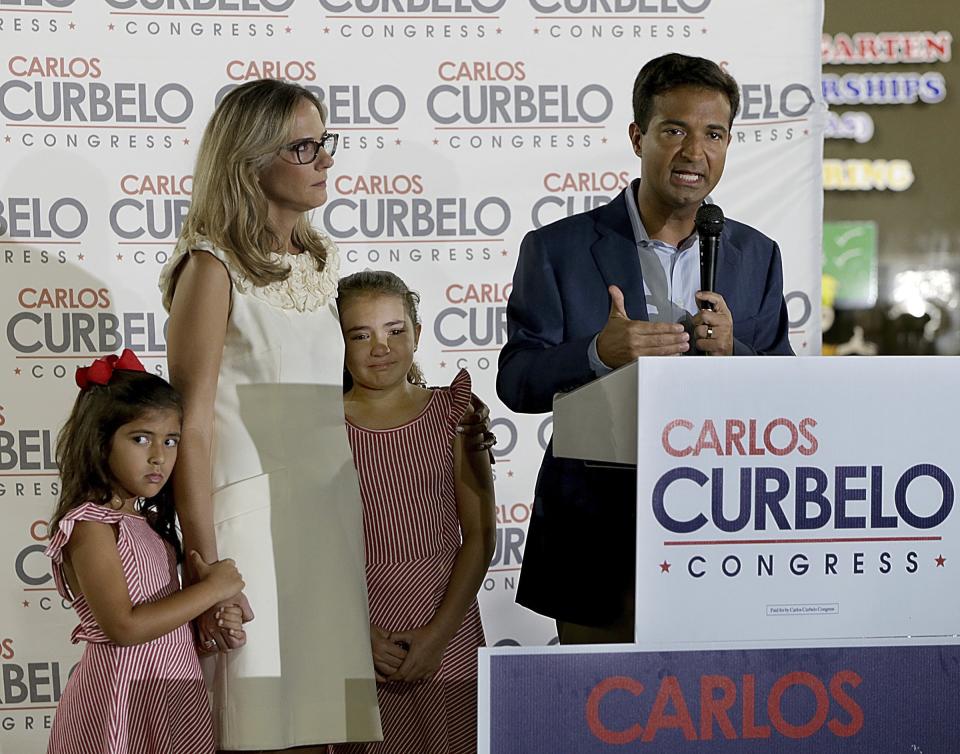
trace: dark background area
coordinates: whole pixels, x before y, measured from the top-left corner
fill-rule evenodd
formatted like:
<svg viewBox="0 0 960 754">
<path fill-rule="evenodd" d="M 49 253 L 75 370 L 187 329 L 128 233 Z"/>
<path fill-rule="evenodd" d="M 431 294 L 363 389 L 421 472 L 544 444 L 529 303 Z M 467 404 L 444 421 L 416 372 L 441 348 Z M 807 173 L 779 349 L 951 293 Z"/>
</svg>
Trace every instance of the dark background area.
<svg viewBox="0 0 960 754">
<path fill-rule="evenodd" d="M 825 191 L 824 222 L 873 220 L 878 228 L 877 302 L 871 309 L 836 307 L 831 328 L 829 309 L 824 320 L 824 353 L 849 350 L 885 354 L 960 353 L 960 199 L 957 191 L 960 162 L 960 62 L 954 57 L 947 62 L 824 65 L 824 74 L 868 73 L 885 74 L 938 72 L 945 78 L 946 98 L 938 103 L 830 106 L 832 112 L 864 111 L 872 117 L 875 129 L 872 140 L 862 144 L 850 139 L 825 139 L 824 159 L 908 160 L 913 166 L 914 182 L 907 190 Z M 960 9 L 955 0 L 926 0 L 920 3 L 884 0 L 867 4 L 836 0 L 825 0 L 824 34 L 854 34 L 862 32 L 948 32 L 960 35 Z M 866 348 L 849 343 L 859 326 Z"/>
</svg>

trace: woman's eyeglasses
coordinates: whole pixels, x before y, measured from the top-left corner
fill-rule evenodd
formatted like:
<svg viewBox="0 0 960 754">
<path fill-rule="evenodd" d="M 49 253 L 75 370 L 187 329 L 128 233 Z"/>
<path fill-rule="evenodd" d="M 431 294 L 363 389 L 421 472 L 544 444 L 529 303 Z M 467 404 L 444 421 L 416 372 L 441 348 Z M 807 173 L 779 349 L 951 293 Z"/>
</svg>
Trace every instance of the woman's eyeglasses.
<svg viewBox="0 0 960 754">
<path fill-rule="evenodd" d="M 334 156 L 338 145 L 339 133 L 325 132 L 320 140 L 310 139 L 305 139 L 283 146 L 280 151 L 281 155 L 291 155 L 285 158 L 289 162 L 304 165 L 313 163 L 319 155 L 321 150 L 326 151 L 329 156 Z"/>
</svg>

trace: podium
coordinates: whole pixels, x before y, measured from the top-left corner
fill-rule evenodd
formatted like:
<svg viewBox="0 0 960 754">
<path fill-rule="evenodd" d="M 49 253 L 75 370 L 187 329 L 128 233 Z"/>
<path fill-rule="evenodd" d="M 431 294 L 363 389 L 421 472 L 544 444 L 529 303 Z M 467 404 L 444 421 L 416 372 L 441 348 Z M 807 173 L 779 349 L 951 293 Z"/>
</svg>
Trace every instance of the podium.
<svg viewBox="0 0 960 754">
<path fill-rule="evenodd" d="M 956 750 L 960 736 L 960 702 L 955 692 L 960 666 L 960 553 L 956 494 L 960 476 L 960 454 L 952 429 L 960 424 L 960 402 L 954 398 L 960 359 L 949 357 L 796 358 L 740 357 L 708 359 L 666 358 L 639 360 L 554 400 L 554 454 L 598 464 L 637 464 L 636 642 L 632 645 L 489 649 L 480 651 L 480 752 L 622 751 L 652 742 L 654 751 L 870 752 Z"/>
<path fill-rule="evenodd" d="M 553 451 L 556 456 L 599 462 L 633 465 L 637 464 L 637 425 L 639 361 L 634 361 L 576 390 L 555 396 L 553 410 Z"/>
<path fill-rule="evenodd" d="M 960 454 L 951 429 L 960 425 L 960 402 L 952 398 L 960 373 L 960 359 L 953 357 L 875 357 L 868 359 L 765 357 L 655 358 L 636 361 L 567 394 L 554 398 L 554 453 L 595 463 L 637 463 L 637 604 L 671 605 L 670 611 L 637 611 L 636 640 L 646 642 L 690 642 L 843 639 L 952 635 L 960 633 L 960 602 L 938 598 L 960 589 L 960 512 L 954 510 L 960 477 Z"/>
</svg>

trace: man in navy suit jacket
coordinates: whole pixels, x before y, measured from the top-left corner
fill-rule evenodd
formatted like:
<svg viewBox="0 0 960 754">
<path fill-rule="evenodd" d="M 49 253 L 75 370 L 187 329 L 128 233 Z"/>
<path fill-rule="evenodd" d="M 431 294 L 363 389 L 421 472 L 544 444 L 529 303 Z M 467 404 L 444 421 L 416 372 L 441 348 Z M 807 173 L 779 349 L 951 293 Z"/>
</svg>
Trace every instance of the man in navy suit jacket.
<svg viewBox="0 0 960 754">
<path fill-rule="evenodd" d="M 532 231 L 523 239 L 507 312 L 509 338 L 500 355 L 497 388 L 501 400 L 514 412 L 550 412 L 555 393 L 569 391 L 637 358 L 688 354 L 723 355 L 792 354 L 782 284 L 782 268 L 778 244 L 754 229 L 728 218 L 721 235 L 715 293 L 699 291 L 699 253 L 694 221 L 697 210 L 721 177 L 740 95 L 736 82 L 713 62 L 671 53 L 646 63 L 636 78 L 633 96 L 634 121 L 629 128 L 630 141 L 641 162 L 641 176 L 609 204 Z M 556 619 L 561 643 L 633 641 L 636 468 L 593 467 L 581 461 L 554 457 L 551 444 L 546 451 L 537 483 L 517 597 L 518 603 Z M 669 609 L 669 605 L 644 605 L 645 610 Z"/>
</svg>

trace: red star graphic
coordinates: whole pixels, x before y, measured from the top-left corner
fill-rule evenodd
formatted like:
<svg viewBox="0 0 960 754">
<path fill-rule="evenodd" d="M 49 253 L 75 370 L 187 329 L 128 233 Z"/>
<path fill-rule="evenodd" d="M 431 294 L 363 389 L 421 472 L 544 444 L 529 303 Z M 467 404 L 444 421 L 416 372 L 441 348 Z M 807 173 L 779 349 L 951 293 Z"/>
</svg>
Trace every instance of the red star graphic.
<svg viewBox="0 0 960 754">
<path fill-rule="evenodd" d="M 284 30 L 286 34 L 290 34 L 292 31 L 292 27 L 288 26 L 286 26 Z"/>
<path fill-rule="evenodd" d="M 538 35 L 540 31 L 539 28 L 535 27 L 533 30 L 534 35 Z"/>
<path fill-rule="evenodd" d="M 708 33 L 708 29 L 705 27 L 703 27 L 702 30 L 702 34 L 706 34 Z"/>
<path fill-rule="evenodd" d="M 502 34 L 502 28 L 499 27 L 495 30 L 498 35 Z"/>
<path fill-rule="evenodd" d="M 84 261 L 85 257 L 85 255 L 81 253 L 79 254 L 78 255 L 78 261 Z"/>
<path fill-rule="evenodd" d="M 28 608 L 30 605 L 29 601 L 24 600 L 22 603 L 22 605 L 24 608 Z"/>
<path fill-rule="evenodd" d="M 601 137 L 601 143 L 606 144 L 608 141 L 607 137 Z"/>
<path fill-rule="evenodd" d="M 504 249 L 505 250 L 501 250 L 501 256 L 505 256 L 504 257 L 508 255 L 508 251 Z"/>
<path fill-rule="evenodd" d="M 11 136 L 7 135 L 4 138 L 5 143 L 10 143 L 11 141 Z"/>
<path fill-rule="evenodd" d="M 184 145 L 189 145 L 190 143 L 190 142 L 189 138 L 185 138 L 182 140 Z"/>
<path fill-rule="evenodd" d="M 123 260 L 123 255 L 118 253 L 116 256 L 117 261 L 122 262 Z"/>
<path fill-rule="evenodd" d="M 431 141 L 434 145 L 438 145 L 439 143 L 439 139 L 435 138 Z M 8 138 L 9 140 L 9 137 Z"/>
<path fill-rule="evenodd" d="M 395 145 L 400 146 L 401 144 L 401 139 L 398 138 L 394 140 Z"/>
<path fill-rule="evenodd" d="M 108 25 L 108 29 L 109 31 L 113 31 L 115 28 L 114 23 L 113 25 L 112 23 Z"/>
<path fill-rule="evenodd" d="M 20 375 L 22 370 L 18 367 L 14 369 L 14 374 L 18 376 Z"/>
<path fill-rule="evenodd" d="M 76 29 L 76 25 L 74 22 L 70 22 L 69 24 L 69 28 L 70 30 L 74 30 Z"/>
<path fill-rule="evenodd" d="M 507 474 L 507 476 L 512 478 L 514 476 L 514 472 L 512 471 L 508 471 Z"/>
<path fill-rule="evenodd" d="M 659 564 L 660 570 L 661 568 L 661 573 L 669 573 L 670 568 L 671 564 L 665 561 L 663 563 Z"/>
<path fill-rule="evenodd" d="M 445 361 L 441 361 L 440 364 L 440 368 L 446 368 L 446 363 Z"/>
<path fill-rule="evenodd" d="M 322 31 L 323 31 L 324 34 L 329 34 L 331 30 L 330 27 L 324 27 Z"/>
<path fill-rule="evenodd" d="M 935 558 L 937 565 L 936 567 L 945 567 L 945 561 L 946 559 L 942 554 Z"/>
</svg>

